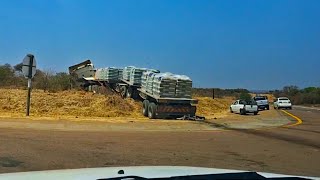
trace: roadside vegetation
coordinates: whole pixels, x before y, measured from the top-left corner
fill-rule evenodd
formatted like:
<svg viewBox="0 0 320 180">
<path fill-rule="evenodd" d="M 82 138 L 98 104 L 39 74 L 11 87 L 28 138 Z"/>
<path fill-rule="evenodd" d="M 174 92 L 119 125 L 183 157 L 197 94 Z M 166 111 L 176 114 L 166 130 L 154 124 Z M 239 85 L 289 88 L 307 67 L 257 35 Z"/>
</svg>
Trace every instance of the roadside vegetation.
<svg viewBox="0 0 320 180">
<path fill-rule="evenodd" d="M 33 85 L 31 115 L 39 117 L 92 117 L 123 117 L 144 118 L 141 114 L 142 105 L 141 102 L 128 99 L 122 99 L 117 94 L 111 93 L 98 94 L 91 92 L 86 92 L 78 89 L 71 85 L 71 78 L 67 72 L 56 72 L 49 70 L 38 70 L 33 80 Z M 0 65 L 0 114 L 3 116 L 23 116 L 25 112 L 26 90 L 27 82 L 21 73 L 22 64 L 18 64 L 13 66 L 9 64 Z M 193 88 L 193 97 L 199 100 L 197 107 L 197 114 L 209 118 L 218 117 L 228 112 L 229 105 L 236 99 L 250 99 L 252 96 L 247 89 L 226 89 L 214 88 L 214 100 L 213 97 L 213 89 L 209 88 Z M 290 98 L 294 104 L 320 104 L 320 88 L 312 87 L 301 89 L 295 86 L 288 86 L 280 90 L 272 91 L 269 93 L 276 97 L 282 96 L 286 96 Z"/>
<path fill-rule="evenodd" d="M 239 89 L 241 88 L 235 89 L 230 89 L 212 88 L 193 88 L 193 95 L 197 97 L 211 97 L 211 99 L 214 95 L 214 98 L 219 98 L 230 97 L 234 99 L 240 99 L 249 100 L 253 97 L 250 95 L 250 91 L 246 89 Z"/>
<path fill-rule="evenodd" d="M 36 73 L 34 78 L 32 79 L 33 83 L 32 85 L 34 89 L 39 89 L 43 90 L 47 92 L 54 92 L 66 90 L 70 89 L 70 77 L 67 73 L 63 72 L 56 72 L 49 70 L 43 70 L 37 69 Z M 9 64 L 3 64 L 5 65 L 0 65 L 0 87 L 3 88 L 26 88 L 27 82 L 25 78 L 22 73 L 22 64 L 18 64 L 14 66 L 12 66 Z"/>
<path fill-rule="evenodd" d="M 37 69 L 36 75 L 33 79 L 33 85 L 31 105 L 31 116 L 42 117 L 55 117 L 60 118 L 71 117 L 75 118 L 96 117 L 122 117 L 143 118 L 141 113 L 142 103 L 131 99 L 123 99 L 116 94 L 108 92 L 103 92 L 107 89 L 102 88 L 96 91 L 103 94 L 98 94 L 91 92 L 87 92 L 78 89 L 71 85 L 71 77 L 66 72 L 56 72 L 49 70 L 41 70 Z M 22 67 L 22 64 L 18 64 L 14 66 L 8 64 L 0 65 L 0 114 L 3 116 L 19 117 L 24 116 L 25 111 L 26 93 L 27 80 L 23 76 L 21 71 Z M 197 107 L 199 115 L 209 117 L 216 117 L 220 114 L 228 111 L 228 107 L 232 101 L 233 98 L 228 97 L 229 93 L 223 93 L 214 99 L 195 93 L 193 96 L 199 100 Z"/>
<path fill-rule="evenodd" d="M 285 86 L 282 90 L 278 90 L 270 91 L 276 98 L 279 97 L 287 97 L 291 100 L 293 104 L 298 104 L 313 105 L 317 104 L 318 106 L 320 103 L 320 87 L 309 87 L 301 89 L 299 87 L 295 86 Z"/>
</svg>

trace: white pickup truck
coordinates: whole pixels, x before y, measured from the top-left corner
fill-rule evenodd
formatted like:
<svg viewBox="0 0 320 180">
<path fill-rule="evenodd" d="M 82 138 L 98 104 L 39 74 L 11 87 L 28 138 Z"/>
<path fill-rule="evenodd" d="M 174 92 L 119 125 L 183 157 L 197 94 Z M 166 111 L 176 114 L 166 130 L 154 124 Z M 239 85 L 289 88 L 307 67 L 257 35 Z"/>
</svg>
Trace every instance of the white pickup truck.
<svg viewBox="0 0 320 180">
<path fill-rule="evenodd" d="M 236 113 L 240 113 L 241 115 L 245 115 L 247 113 L 254 113 L 254 115 L 257 115 L 258 113 L 258 107 L 256 102 L 254 101 L 237 100 L 230 106 L 230 111 L 231 113 L 235 112 Z"/>
<path fill-rule="evenodd" d="M 266 109 L 269 110 L 269 102 L 267 96 L 257 96 L 252 99 L 257 102 L 258 108 L 259 109 L 264 109 L 262 110 Z"/>
</svg>

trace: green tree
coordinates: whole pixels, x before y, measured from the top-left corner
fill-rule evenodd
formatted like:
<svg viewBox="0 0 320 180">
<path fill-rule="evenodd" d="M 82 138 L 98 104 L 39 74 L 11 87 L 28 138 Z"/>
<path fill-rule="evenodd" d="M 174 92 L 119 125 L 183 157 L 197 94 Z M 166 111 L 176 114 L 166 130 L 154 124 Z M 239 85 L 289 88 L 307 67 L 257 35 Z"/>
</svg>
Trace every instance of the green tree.
<svg viewBox="0 0 320 180">
<path fill-rule="evenodd" d="M 283 93 L 287 94 L 287 96 L 293 96 L 299 92 L 299 88 L 296 86 L 293 85 L 289 86 L 285 86 L 283 89 Z"/>
<path fill-rule="evenodd" d="M 14 84 L 14 78 L 15 76 L 14 71 L 11 66 L 10 64 L 3 64 L 5 65 L 0 65 L 0 86 L 8 86 L 12 85 L 13 82 Z"/>
<path fill-rule="evenodd" d="M 250 94 L 246 92 L 241 92 L 243 93 L 240 93 L 239 99 L 246 100 L 251 100 L 252 98 Z"/>
</svg>

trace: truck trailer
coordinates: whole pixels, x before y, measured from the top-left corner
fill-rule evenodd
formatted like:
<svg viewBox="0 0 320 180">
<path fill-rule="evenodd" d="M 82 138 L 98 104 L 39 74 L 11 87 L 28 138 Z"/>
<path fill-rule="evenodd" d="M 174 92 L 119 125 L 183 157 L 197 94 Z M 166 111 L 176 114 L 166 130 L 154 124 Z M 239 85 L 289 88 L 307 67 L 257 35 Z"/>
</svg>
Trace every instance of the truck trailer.
<svg viewBox="0 0 320 180">
<path fill-rule="evenodd" d="M 85 77 L 76 72 L 82 72 L 87 71 L 82 68 L 86 68 L 89 72 L 94 72 L 94 70 L 90 68 L 88 69 L 88 64 L 93 64 L 89 60 L 70 67 L 69 70 L 71 69 L 70 73 L 76 74 L 79 76 L 72 76 L 78 80 L 75 80 L 82 83 L 80 86 L 88 90 L 90 86 L 102 86 L 109 89 L 118 94 L 123 98 L 131 98 L 142 101 L 143 105 L 142 114 L 150 119 L 167 118 L 171 118 L 175 119 L 177 118 L 199 120 L 203 120 L 203 117 L 196 116 L 196 105 L 199 100 L 190 98 L 185 98 L 169 97 L 171 98 L 164 97 L 160 97 L 150 93 L 143 89 L 140 84 L 134 84 L 131 82 L 122 78 L 115 80 L 104 80 L 95 78 L 95 76 L 88 72 L 89 77 Z"/>
</svg>

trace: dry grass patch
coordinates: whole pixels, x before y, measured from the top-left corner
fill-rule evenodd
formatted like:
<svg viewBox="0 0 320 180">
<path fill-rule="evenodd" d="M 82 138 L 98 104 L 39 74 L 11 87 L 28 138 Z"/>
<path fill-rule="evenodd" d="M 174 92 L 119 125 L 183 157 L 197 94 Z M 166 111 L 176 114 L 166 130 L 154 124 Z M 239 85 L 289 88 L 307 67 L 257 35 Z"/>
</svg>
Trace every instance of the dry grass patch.
<svg viewBox="0 0 320 180">
<path fill-rule="evenodd" d="M 199 102 L 197 106 L 197 114 L 210 118 L 220 116 L 225 113 L 228 112 L 230 104 L 234 101 L 234 99 L 230 97 L 221 98 L 217 98 L 213 99 L 208 97 L 197 97 L 195 98 L 199 100 Z"/>
<path fill-rule="evenodd" d="M 43 116 L 47 117 L 56 116 L 64 116 L 87 117 L 142 117 L 140 111 L 141 107 L 141 103 L 130 99 L 123 99 L 116 95 L 110 95 L 108 96 L 81 91 L 66 91 L 55 93 L 44 92 L 41 90 L 33 90 L 31 102 L 31 116 Z M 13 114 L 20 114 L 25 112 L 26 96 L 26 90 L 8 89 L 0 89 L 0 112 L 7 113 L 9 112 Z"/>
<path fill-rule="evenodd" d="M 95 94 L 91 92 L 77 91 L 74 90 L 70 91 L 65 91 L 53 93 L 45 92 L 41 90 L 32 90 L 31 109 L 31 117 L 43 117 L 66 118 L 73 118 L 77 117 L 82 118 L 86 118 L 113 117 L 144 118 L 141 112 L 142 107 L 142 103 L 129 99 L 123 99 L 117 95 L 107 95 Z M 19 89 L 0 89 L 0 115 L 3 116 L 20 117 L 25 115 L 25 108 L 27 91 Z M 219 116 L 220 114 L 228 111 L 229 106 L 232 101 L 232 98 L 216 98 L 214 99 L 206 97 L 195 97 L 200 100 L 197 108 L 197 114 L 210 118 Z"/>
</svg>

